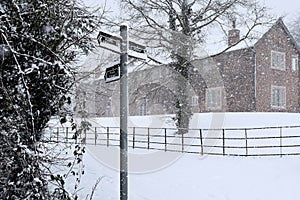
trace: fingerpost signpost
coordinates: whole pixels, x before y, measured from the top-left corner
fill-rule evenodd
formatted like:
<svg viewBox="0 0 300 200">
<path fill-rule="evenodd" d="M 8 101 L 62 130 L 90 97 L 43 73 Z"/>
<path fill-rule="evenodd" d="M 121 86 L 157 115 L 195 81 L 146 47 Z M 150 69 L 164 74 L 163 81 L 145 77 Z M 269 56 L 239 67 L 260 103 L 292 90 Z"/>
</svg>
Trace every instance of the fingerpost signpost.
<svg viewBox="0 0 300 200">
<path fill-rule="evenodd" d="M 115 65 L 107 68 L 104 77 L 106 82 L 110 82 L 115 81 L 120 79 L 120 200 L 128 200 L 128 134 L 128 81 L 128 73 L 127 69 L 128 57 L 145 60 L 147 58 L 146 51 L 146 47 L 133 41 L 129 39 L 128 32 L 128 25 L 120 25 L 120 36 L 115 34 L 104 31 L 100 31 L 100 32 L 97 38 L 99 43 L 100 47 L 111 51 L 120 55 L 120 64 Z"/>
</svg>

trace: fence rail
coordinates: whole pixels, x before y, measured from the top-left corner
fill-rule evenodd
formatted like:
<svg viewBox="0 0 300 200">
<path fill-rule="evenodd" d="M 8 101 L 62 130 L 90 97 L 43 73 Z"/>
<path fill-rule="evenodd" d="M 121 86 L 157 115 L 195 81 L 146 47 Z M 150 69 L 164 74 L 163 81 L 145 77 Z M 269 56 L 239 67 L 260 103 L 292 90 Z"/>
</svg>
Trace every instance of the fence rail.
<svg viewBox="0 0 300 200">
<path fill-rule="evenodd" d="M 279 127 L 242 128 L 212 129 L 189 129 L 188 133 L 184 134 L 177 134 L 177 129 L 173 128 L 159 128 L 137 127 L 129 127 L 128 138 L 128 146 L 134 149 L 160 150 L 165 151 L 189 153 L 195 153 L 203 155 L 251 156 L 273 156 L 300 155 L 300 126 L 283 126 Z M 50 127 L 43 138 L 49 142 L 70 142 L 83 143 L 89 145 L 115 146 L 119 146 L 119 127 L 94 127 L 87 130 L 73 130 L 69 127 Z"/>
</svg>

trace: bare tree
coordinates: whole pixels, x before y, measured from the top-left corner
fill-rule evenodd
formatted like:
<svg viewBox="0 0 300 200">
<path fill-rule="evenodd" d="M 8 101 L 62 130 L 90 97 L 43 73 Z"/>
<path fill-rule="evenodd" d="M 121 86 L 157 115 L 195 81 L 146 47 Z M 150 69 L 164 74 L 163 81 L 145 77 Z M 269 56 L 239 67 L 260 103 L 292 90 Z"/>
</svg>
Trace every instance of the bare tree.
<svg viewBox="0 0 300 200">
<path fill-rule="evenodd" d="M 188 91 L 187 87 L 190 81 L 193 71 L 193 66 L 191 63 L 197 43 L 201 44 L 205 43 L 207 33 L 211 28 L 216 29 L 224 36 L 227 36 L 227 30 L 233 25 L 237 24 L 243 28 L 244 34 L 240 39 L 240 42 L 255 35 L 253 31 L 257 26 L 266 24 L 272 21 L 266 14 L 266 8 L 261 6 L 255 0 L 122 0 L 124 8 L 128 14 L 128 20 L 133 31 L 136 31 L 135 36 L 147 42 L 148 46 L 161 50 L 156 52 L 156 57 L 163 52 L 169 57 L 165 59 L 170 67 L 178 73 L 176 80 L 176 123 L 180 133 L 185 133 L 189 125 L 189 121 L 192 114 Z M 227 50 L 238 43 L 224 47 L 219 53 Z"/>
<path fill-rule="evenodd" d="M 298 45 L 300 45 L 300 15 L 298 16 L 291 22 L 290 27 L 291 33 L 293 36 Z"/>
</svg>

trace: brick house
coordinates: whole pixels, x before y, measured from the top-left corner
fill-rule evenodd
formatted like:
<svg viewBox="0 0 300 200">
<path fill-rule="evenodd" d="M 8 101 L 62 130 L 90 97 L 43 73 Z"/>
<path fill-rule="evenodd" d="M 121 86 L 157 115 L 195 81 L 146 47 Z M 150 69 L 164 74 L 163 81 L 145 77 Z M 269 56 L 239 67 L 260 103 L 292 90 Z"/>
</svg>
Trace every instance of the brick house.
<svg viewBox="0 0 300 200">
<path fill-rule="evenodd" d="M 281 18 L 252 46 L 247 48 L 232 51 L 224 53 L 213 58 L 218 65 L 223 77 L 225 92 L 221 98 L 217 96 L 212 98 L 220 104 L 222 99 L 226 98 L 226 105 L 222 105 L 222 109 L 231 112 L 249 112 L 253 111 L 260 112 L 299 112 L 299 72 L 298 67 L 300 50 Z M 231 36 L 229 31 L 229 43 L 237 41 L 239 36 L 235 32 Z"/>
<path fill-rule="evenodd" d="M 190 102 L 193 112 L 299 112 L 299 71 L 298 67 L 300 50 L 281 18 L 251 46 L 238 49 L 230 50 L 221 54 L 216 55 L 197 63 L 198 67 L 192 75 L 189 88 L 190 98 Z M 129 74 L 129 109 L 130 115 L 144 115 L 167 114 L 174 113 L 175 109 L 174 105 L 176 97 L 174 81 L 177 75 L 165 65 L 155 66 L 148 66 L 141 70 L 135 71 Z M 96 95 L 91 107 L 96 116 L 119 116 L 119 91 L 118 87 L 119 83 L 115 82 L 107 84 L 102 80 L 97 83 L 97 93 L 102 95 Z M 239 30 L 234 27 L 228 34 L 228 45 L 233 45 L 240 40 Z"/>
</svg>

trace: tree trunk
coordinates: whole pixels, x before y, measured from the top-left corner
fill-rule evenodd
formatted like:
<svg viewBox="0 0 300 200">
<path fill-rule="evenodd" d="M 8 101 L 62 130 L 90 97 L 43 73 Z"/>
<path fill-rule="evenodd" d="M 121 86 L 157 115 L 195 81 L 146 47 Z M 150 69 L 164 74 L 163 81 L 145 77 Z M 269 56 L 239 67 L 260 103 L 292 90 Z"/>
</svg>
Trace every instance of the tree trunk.
<svg viewBox="0 0 300 200">
<path fill-rule="evenodd" d="M 176 84 L 176 115 L 175 120 L 179 135 L 180 134 L 184 134 L 188 132 L 190 119 L 192 115 L 192 113 L 189 95 L 189 84 L 190 68 L 192 67 L 190 63 L 190 59 L 189 55 L 191 50 L 189 46 L 185 45 L 180 45 L 180 43 L 185 41 L 177 41 L 177 43 L 175 38 L 174 49 L 180 48 L 180 55 L 171 55 L 175 60 L 175 64 L 174 68 L 177 73 L 175 84 Z M 183 0 L 181 8 L 181 12 L 183 17 L 182 22 L 182 30 L 179 31 L 185 36 L 191 37 L 191 34 L 189 20 L 190 13 L 190 9 L 188 5 L 186 0 Z M 176 31 L 176 22 L 173 17 L 174 16 L 172 12 L 170 12 L 169 19 L 169 26 L 171 30 Z M 178 36 L 177 39 L 178 40 Z"/>
</svg>

